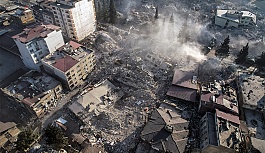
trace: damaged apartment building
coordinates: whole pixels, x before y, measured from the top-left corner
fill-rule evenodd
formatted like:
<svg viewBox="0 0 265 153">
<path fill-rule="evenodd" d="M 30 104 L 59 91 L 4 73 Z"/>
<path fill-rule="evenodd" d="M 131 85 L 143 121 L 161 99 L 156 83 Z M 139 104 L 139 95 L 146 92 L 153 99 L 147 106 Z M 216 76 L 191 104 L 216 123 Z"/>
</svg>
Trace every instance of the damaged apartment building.
<svg viewBox="0 0 265 153">
<path fill-rule="evenodd" d="M 88 123 L 89 122 L 89 118 L 87 117 L 88 113 L 94 112 L 97 115 L 99 113 L 99 109 L 101 109 L 109 106 L 112 105 L 122 97 L 125 94 L 116 87 L 108 80 L 105 80 L 97 84 L 92 88 L 86 89 L 80 97 L 72 104 L 68 107 L 71 112 L 84 123 Z"/>
<path fill-rule="evenodd" d="M 35 116 L 41 117 L 49 108 L 57 106 L 56 102 L 61 96 L 62 87 L 60 82 L 51 77 L 44 73 L 42 73 L 35 71 L 29 71 L 18 79 L 18 80 L 12 83 L 8 86 L 6 87 L 1 89 L 4 93 L 12 98 L 24 107 L 28 109 L 31 113 L 37 115 Z"/>
<path fill-rule="evenodd" d="M 223 112 L 216 109 L 216 113 L 206 112 L 206 113 L 202 118 L 200 122 L 200 144 L 201 152 L 204 153 L 218 153 L 234 153 L 239 151 L 239 147 L 241 140 L 241 134 L 239 129 L 240 121 L 238 116 Z"/>
<path fill-rule="evenodd" d="M 149 146 L 144 148 L 142 143 L 138 145 L 137 152 L 152 152 L 167 153 L 181 153 L 185 152 L 187 144 L 189 132 L 189 117 L 183 111 L 178 108 L 174 104 L 163 102 L 160 106 L 151 113 L 145 126 L 141 134 L 141 140 Z"/>
<path fill-rule="evenodd" d="M 87 49 L 83 46 L 73 41 L 70 41 L 63 46 L 59 48 L 54 52 L 48 55 L 42 59 L 42 62 L 44 70 L 48 73 L 57 78 L 71 90 L 72 90 L 83 83 L 83 80 L 85 80 L 88 74 L 94 69 L 95 65 L 95 60 L 94 51 Z"/>
<path fill-rule="evenodd" d="M 243 71 L 243 70 L 238 72 L 238 78 L 237 82 L 239 91 L 238 95 L 239 95 L 238 99 L 239 98 L 241 109 L 242 119 L 244 119 L 247 127 L 247 133 L 249 136 L 251 140 L 252 146 L 254 150 L 258 150 L 260 152 L 265 152 L 265 145 L 264 147 L 265 139 L 264 113 L 265 99 L 265 79 L 259 76 L 252 74 L 248 71 Z"/>
</svg>

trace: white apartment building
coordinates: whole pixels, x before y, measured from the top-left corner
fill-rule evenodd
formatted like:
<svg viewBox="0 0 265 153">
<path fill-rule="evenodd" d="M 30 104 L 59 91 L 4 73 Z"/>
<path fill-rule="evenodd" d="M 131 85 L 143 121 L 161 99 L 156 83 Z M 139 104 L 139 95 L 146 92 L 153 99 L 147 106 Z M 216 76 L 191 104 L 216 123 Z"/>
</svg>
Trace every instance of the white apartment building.
<svg viewBox="0 0 265 153">
<path fill-rule="evenodd" d="M 236 27 L 241 26 L 256 25 L 256 15 L 248 11 L 244 11 L 230 10 L 217 10 L 215 16 L 215 24 L 222 27 Z"/>
<path fill-rule="evenodd" d="M 50 25 L 40 25 L 29 28 L 24 29 L 24 31 L 12 37 L 14 40 L 20 52 L 23 62 L 27 68 L 40 71 L 41 61 L 41 59 L 50 53 L 54 52 L 55 50 L 64 45 L 64 42 L 60 28 L 60 27 L 52 25 L 48 24 Z"/>
<path fill-rule="evenodd" d="M 94 0 L 58 0 L 56 1 L 58 2 L 50 4 L 52 5 L 52 11 L 54 15 L 56 25 L 61 27 L 64 35 L 71 39 L 73 39 L 79 41 L 83 39 L 96 30 L 96 16 L 94 4 Z"/>
</svg>

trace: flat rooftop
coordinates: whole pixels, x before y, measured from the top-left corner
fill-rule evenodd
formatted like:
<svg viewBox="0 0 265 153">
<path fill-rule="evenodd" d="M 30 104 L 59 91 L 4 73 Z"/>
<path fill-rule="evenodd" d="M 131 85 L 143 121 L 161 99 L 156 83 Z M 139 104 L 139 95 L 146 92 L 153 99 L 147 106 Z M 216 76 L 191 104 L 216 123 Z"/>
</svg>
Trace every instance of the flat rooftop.
<svg viewBox="0 0 265 153">
<path fill-rule="evenodd" d="M 232 10 L 217 10 L 216 13 L 217 16 L 220 17 L 231 20 L 235 22 L 239 22 L 240 16 L 241 14 L 242 16 L 243 17 L 248 17 L 252 18 L 252 19 L 256 24 L 256 15 L 248 11 L 244 11 Z"/>
<path fill-rule="evenodd" d="M 7 94 L 22 101 L 23 102 L 31 106 L 36 102 L 40 100 L 37 99 L 40 98 L 44 96 L 52 89 L 53 89 L 59 85 L 60 85 L 60 82 L 51 77 L 44 73 L 42 73 L 35 71 L 29 71 L 29 72 L 20 77 L 18 80 L 10 84 L 10 85 L 3 89 Z"/>
<path fill-rule="evenodd" d="M 241 88 L 242 92 L 243 101 L 243 105 L 242 107 L 250 109 L 254 109 L 253 110 L 257 108 L 262 109 L 264 109 L 265 103 L 265 80 L 259 76 L 249 74 L 246 72 L 240 72 L 239 75 L 239 84 Z"/>
<path fill-rule="evenodd" d="M 34 26 L 23 29 L 23 32 L 19 33 L 20 34 L 15 35 L 11 38 L 16 39 L 17 39 L 21 42 L 23 43 L 27 43 L 34 39 L 39 38 L 43 38 L 47 37 L 48 34 L 56 30 L 60 30 L 60 27 L 54 25 L 48 24 L 45 24 L 41 25 L 34 25 Z"/>
<path fill-rule="evenodd" d="M 92 112 L 93 111 L 98 107 L 102 106 L 104 107 L 110 105 L 108 104 L 112 104 L 118 100 L 123 96 L 123 92 L 120 91 L 116 92 L 115 93 L 116 88 L 110 81 L 106 80 L 104 80 L 99 86 L 94 88 L 83 95 L 75 102 L 71 105 L 68 107 L 73 113 L 77 115 L 81 112 L 82 112 L 86 109 L 88 112 Z"/>
<path fill-rule="evenodd" d="M 48 55 L 41 60 L 47 64 L 51 65 L 56 68 L 64 72 L 68 71 L 70 69 L 78 63 L 79 63 L 79 61 L 86 57 L 94 51 L 87 49 L 80 44 L 77 43 L 73 41 L 70 41 L 70 42 L 61 47 L 54 52 Z"/>
</svg>

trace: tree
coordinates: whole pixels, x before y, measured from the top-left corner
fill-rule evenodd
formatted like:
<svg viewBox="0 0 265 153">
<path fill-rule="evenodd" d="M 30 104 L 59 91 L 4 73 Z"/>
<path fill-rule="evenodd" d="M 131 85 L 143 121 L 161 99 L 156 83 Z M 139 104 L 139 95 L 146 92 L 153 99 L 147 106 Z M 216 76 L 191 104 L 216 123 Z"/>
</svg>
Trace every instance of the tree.
<svg viewBox="0 0 265 153">
<path fill-rule="evenodd" d="M 21 132 L 18 136 L 18 138 L 16 142 L 17 148 L 19 150 L 23 151 L 28 149 L 31 145 L 37 138 L 38 136 L 36 134 L 35 135 L 31 129 L 27 129 L 27 130 Z"/>
<path fill-rule="evenodd" d="M 257 58 L 256 57 L 255 64 L 258 66 L 256 67 L 262 68 L 260 67 L 265 67 L 265 52 L 261 52 L 263 53 Z"/>
<path fill-rule="evenodd" d="M 169 21 L 170 23 L 174 23 L 174 19 L 173 12 L 172 14 Z"/>
<path fill-rule="evenodd" d="M 155 14 L 154 18 L 157 19 L 158 19 L 158 7 L 157 5 Z"/>
<path fill-rule="evenodd" d="M 215 55 L 216 53 L 216 56 L 223 58 L 227 57 L 227 55 L 228 57 L 230 52 L 229 51 L 229 45 L 230 39 L 228 35 L 227 39 L 226 37 L 223 43 L 221 43 L 221 47 L 220 45 L 219 49 L 217 49 Z"/>
<path fill-rule="evenodd" d="M 115 6 L 114 0 L 110 0 L 109 9 L 109 20 L 110 18 L 109 22 L 113 24 L 117 23 L 116 22 L 117 16 L 117 14 Z"/>
<path fill-rule="evenodd" d="M 247 42 L 246 46 L 245 46 L 242 48 L 237 56 L 236 60 L 234 61 L 238 64 L 241 64 L 245 62 L 246 62 L 248 54 L 248 51 L 249 47 Z"/>
<path fill-rule="evenodd" d="M 59 127 L 54 127 L 56 126 L 49 125 L 45 130 L 46 142 L 47 144 L 52 146 L 56 149 L 60 149 L 67 145 L 68 143 L 67 138 L 64 137 L 64 133 L 63 132 Z"/>
<path fill-rule="evenodd" d="M 181 44 L 185 43 L 191 39 L 190 36 L 190 34 L 188 28 L 187 17 L 181 28 L 178 34 L 178 39 Z"/>
</svg>

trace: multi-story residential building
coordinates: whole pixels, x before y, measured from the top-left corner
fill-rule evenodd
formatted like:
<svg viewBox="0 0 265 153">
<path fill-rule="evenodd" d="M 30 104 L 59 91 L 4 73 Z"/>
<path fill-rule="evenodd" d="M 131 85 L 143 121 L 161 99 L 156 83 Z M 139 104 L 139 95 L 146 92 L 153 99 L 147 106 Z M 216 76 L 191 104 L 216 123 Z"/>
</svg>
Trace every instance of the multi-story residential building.
<svg viewBox="0 0 265 153">
<path fill-rule="evenodd" d="M 87 49 L 81 45 L 75 42 L 71 41 L 67 43 L 56 51 L 50 54 L 44 58 L 42 60 L 43 66 L 46 72 L 56 77 L 64 83 L 71 90 L 83 83 L 83 81 L 92 70 L 95 66 L 95 61 L 94 52 L 91 50 Z"/>
<path fill-rule="evenodd" d="M 56 105 L 56 100 L 61 97 L 61 93 L 62 89 L 61 83 L 53 78 L 44 73 L 41 73 L 37 71 L 33 71 L 31 70 L 22 76 L 16 81 L 12 83 L 8 86 L 2 89 L 1 90 L 6 94 L 11 97 L 18 102 L 24 107 L 37 116 L 40 117 L 51 107 L 55 107 Z"/>
<path fill-rule="evenodd" d="M 252 25 L 256 25 L 256 15 L 248 11 L 244 11 L 230 10 L 217 10 L 215 16 L 215 24 L 222 27 L 234 27 L 243 26 Z"/>
<path fill-rule="evenodd" d="M 19 25 L 26 25 L 32 23 L 36 22 L 35 21 L 34 14 L 33 16 L 33 11 L 29 9 L 16 9 L 18 10 L 14 11 L 15 12 L 11 14 L 11 17 L 16 24 Z"/>
<path fill-rule="evenodd" d="M 239 145 L 241 141 L 241 135 L 239 129 L 240 122 L 239 117 L 234 115 L 223 112 L 216 109 L 216 112 L 214 113 L 207 112 L 201 119 L 200 122 L 200 145 L 201 151 L 202 153 L 206 153 L 210 152 L 213 153 L 234 153 L 239 151 Z"/>
<path fill-rule="evenodd" d="M 18 48 L 21 55 L 22 60 L 26 67 L 36 70 L 40 70 L 41 63 L 40 60 L 45 56 L 52 52 L 53 52 L 60 47 L 64 45 L 64 41 L 62 35 L 60 27 L 52 25 L 48 24 L 50 25 L 40 25 L 29 28 L 24 29 L 24 31 L 12 37 L 14 40 Z"/>
<path fill-rule="evenodd" d="M 63 32 L 68 38 L 73 39 L 79 41 L 83 39 L 95 31 L 96 27 L 96 15 L 94 5 L 94 0 L 57 0 L 57 2 L 52 4 L 52 11 L 54 15 L 56 25 L 57 25 L 61 27 Z"/>
</svg>

